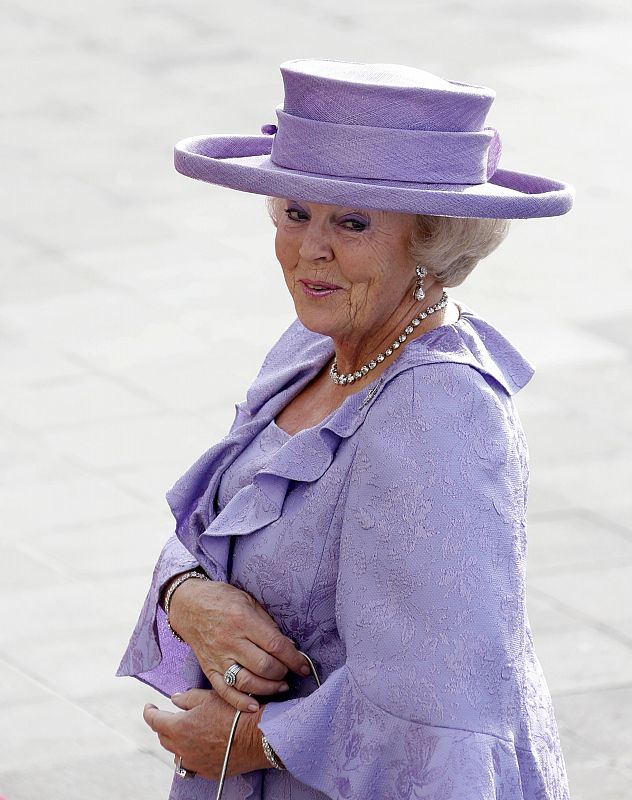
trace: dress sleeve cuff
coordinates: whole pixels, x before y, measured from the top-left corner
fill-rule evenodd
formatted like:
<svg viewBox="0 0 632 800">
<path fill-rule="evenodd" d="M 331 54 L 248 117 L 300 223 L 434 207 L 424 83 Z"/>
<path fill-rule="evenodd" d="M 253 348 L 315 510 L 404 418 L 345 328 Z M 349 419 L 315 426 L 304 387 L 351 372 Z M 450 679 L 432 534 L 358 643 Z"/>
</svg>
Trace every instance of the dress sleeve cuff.
<svg viewBox="0 0 632 800">
<path fill-rule="evenodd" d="M 551 796 L 546 776 L 559 771 L 554 744 L 541 747 L 538 753 L 516 749 L 512 742 L 490 734 L 455 728 L 434 726 L 397 717 L 375 705 L 363 694 L 347 666 L 343 665 L 329 676 L 322 686 L 307 697 L 269 703 L 265 706 L 259 726 L 287 768 L 297 779 L 332 798 L 350 800 L 387 797 L 391 800 L 431 799 L 452 800 L 517 800 Z"/>
<path fill-rule="evenodd" d="M 192 688 L 208 688 L 209 684 L 188 645 L 175 639 L 168 627 L 163 609 L 159 606 L 159 598 L 163 587 L 174 575 L 199 566 L 198 562 L 183 546 L 176 537 L 172 536 L 163 548 L 153 573 L 152 582 L 135 628 L 115 675 L 134 677 L 155 688 L 166 696 Z M 213 575 L 208 575 L 212 580 L 217 578 Z"/>
</svg>

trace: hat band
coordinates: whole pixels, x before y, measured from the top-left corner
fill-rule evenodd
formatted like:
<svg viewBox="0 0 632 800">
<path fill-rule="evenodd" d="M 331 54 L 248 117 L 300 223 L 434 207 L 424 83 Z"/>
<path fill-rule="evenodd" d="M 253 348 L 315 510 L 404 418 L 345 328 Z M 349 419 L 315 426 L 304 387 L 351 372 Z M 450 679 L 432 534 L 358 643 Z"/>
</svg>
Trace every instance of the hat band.
<svg viewBox="0 0 632 800">
<path fill-rule="evenodd" d="M 271 160 L 280 167 L 328 176 L 434 184 L 483 184 L 494 174 L 501 150 L 500 137 L 495 128 L 487 128 L 477 132 L 448 132 L 384 128 L 323 122 L 290 115 L 277 107 L 278 127 L 272 145 Z"/>
</svg>

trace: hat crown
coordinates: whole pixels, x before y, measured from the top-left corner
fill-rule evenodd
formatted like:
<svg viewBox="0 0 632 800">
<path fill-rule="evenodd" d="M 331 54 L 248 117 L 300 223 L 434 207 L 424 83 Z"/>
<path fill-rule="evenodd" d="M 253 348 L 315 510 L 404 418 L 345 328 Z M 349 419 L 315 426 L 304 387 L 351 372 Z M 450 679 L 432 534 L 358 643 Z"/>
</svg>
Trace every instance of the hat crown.
<svg viewBox="0 0 632 800">
<path fill-rule="evenodd" d="M 498 168 L 502 148 L 500 133 L 484 123 L 496 92 L 483 86 L 444 79 L 427 71 L 395 64 L 379 64 L 313 59 L 297 59 L 280 64 L 285 90 L 284 104 L 276 107 L 277 125 L 268 118 L 260 129 L 262 135 L 207 135 L 187 138 L 176 145 L 175 160 L 177 170 L 194 178 L 246 191 L 319 203 L 390 210 L 397 212 L 461 217 L 516 218 L 551 216 L 565 213 L 573 206 L 573 187 L 551 178 Z"/>
<path fill-rule="evenodd" d="M 317 121 L 340 124 L 430 131 L 461 132 L 482 130 L 486 117 L 495 97 L 495 91 L 486 87 L 447 80 L 423 70 L 396 64 L 372 64 L 311 59 L 285 61 L 280 68 L 284 84 L 285 94 L 283 109 L 287 114 Z"/>
</svg>

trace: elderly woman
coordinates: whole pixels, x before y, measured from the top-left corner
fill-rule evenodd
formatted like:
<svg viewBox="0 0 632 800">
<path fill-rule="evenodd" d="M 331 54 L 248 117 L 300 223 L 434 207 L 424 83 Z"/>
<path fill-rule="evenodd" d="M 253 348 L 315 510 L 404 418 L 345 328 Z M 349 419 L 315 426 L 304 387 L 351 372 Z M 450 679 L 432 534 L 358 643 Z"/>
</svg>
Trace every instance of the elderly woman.
<svg viewBox="0 0 632 800">
<path fill-rule="evenodd" d="M 503 241 L 510 218 L 560 215 L 571 209 L 573 189 L 558 181 L 497 168 L 501 144 L 496 130 L 482 127 L 495 93 L 483 87 L 448 81 L 419 70 L 393 65 L 300 60 L 282 64 L 286 101 L 262 136 L 207 136 L 184 140 L 176 148 L 176 169 L 196 179 L 268 196 L 268 208 L 276 228 L 276 254 L 298 315 L 269 352 L 226 437 L 203 455 L 166 495 L 177 525 L 159 557 L 149 593 L 118 674 L 136 676 L 173 699 L 175 712 L 147 705 L 143 717 L 177 763 L 170 798 L 230 798 L 301 799 L 563 800 L 569 793 L 550 696 L 534 648 L 525 608 L 527 446 L 512 396 L 532 377 L 533 368 L 499 330 L 444 290 L 461 284 L 477 263 Z"/>
</svg>

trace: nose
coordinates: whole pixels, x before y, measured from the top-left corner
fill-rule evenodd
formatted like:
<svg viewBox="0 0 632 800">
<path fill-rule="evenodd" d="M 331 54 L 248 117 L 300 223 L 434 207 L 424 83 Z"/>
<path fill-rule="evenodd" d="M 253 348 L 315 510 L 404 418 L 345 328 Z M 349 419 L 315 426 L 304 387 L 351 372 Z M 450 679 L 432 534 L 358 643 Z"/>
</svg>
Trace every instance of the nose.
<svg viewBox="0 0 632 800">
<path fill-rule="evenodd" d="M 306 261 L 330 261 L 333 257 L 333 252 L 324 228 L 312 220 L 305 227 L 299 250 L 300 257 Z"/>
</svg>

